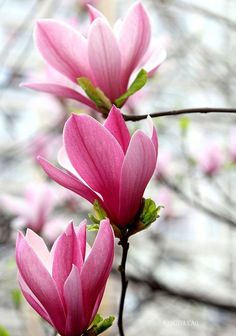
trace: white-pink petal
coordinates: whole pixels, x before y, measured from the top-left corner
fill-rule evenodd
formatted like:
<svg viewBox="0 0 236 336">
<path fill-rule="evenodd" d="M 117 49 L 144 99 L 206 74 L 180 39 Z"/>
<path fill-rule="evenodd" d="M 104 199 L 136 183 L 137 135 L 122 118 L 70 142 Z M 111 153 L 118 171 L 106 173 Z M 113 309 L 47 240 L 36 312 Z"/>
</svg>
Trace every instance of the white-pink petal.
<svg viewBox="0 0 236 336">
<path fill-rule="evenodd" d="M 91 68 L 95 78 L 95 85 L 99 87 L 112 102 L 122 94 L 121 79 L 121 57 L 119 47 L 113 32 L 107 23 L 101 18 L 97 18 L 91 25 L 89 30 L 88 41 L 88 56 Z"/>
<path fill-rule="evenodd" d="M 123 21 L 122 26 L 120 30 L 119 47 L 121 51 L 122 59 L 122 75 L 123 85 L 127 86 L 130 76 L 137 66 L 146 52 L 148 48 L 150 42 L 151 32 L 150 20 L 147 13 L 142 4 L 138 2 L 131 7 Z"/>
<path fill-rule="evenodd" d="M 25 237 L 26 240 L 31 247 L 44 265 L 46 269 L 50 272 L 51 272 L 50 255 L 49 251 L 44 241 L 40 236 L 30 229 L 27 229 Z"/>
<path fill-rule="evenodd" d="M 90 78 L 92 77 L 88 60 L 87 47 L 87 40 L 71 26 L 56 20 L 50 19 L 42 19 L 37 22 L 35 32 L 35 42 L 41 54 L 48 63 L 57 70 L 75 82 L 78 77 L 85 76 Z"/>
<path fill-rule="evenodd" d="M 22 83 L 20 86 L 25 87 L 42 92 L 49 93 L 61 98 L 64 98 L 76 100 L 83 104 L 84 104 L 95 110 L 97 110 L 97 108 L 95 104 L 90 100 L 78 92 L 69 87 L 63 85 L 52 83 Z"/>
</svg>

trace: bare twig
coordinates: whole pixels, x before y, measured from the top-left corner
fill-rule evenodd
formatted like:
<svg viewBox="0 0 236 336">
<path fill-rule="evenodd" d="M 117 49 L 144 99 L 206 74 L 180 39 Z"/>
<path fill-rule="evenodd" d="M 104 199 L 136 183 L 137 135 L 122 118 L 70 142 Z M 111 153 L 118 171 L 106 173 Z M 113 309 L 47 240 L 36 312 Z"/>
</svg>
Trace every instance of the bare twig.
<svg viewBox="0 0 236 336">
<path fill-rule="evenodd" d="M 191 301 L 211 307 L 221 309 L 230 312 L 236 312 L 236 304 L 230 304 L 222 302 L 210 297 L 206 296 L 202 294 L 197 294 L 190 292 L 179 290 L 174 289 L 166 285 L 157 279 L 151 276 L 150 278 L 150 276 L 143 278 L 137 277 L 134 275 L 129 275 L 128 278 L 129 281 L 139 285 L 143 285 L 148 287 L 152 292 L 162 292 L 170 296 L 186 301 Z"/>
<path fill-rule="evenodd" d="M 204 107 L 201 107 L 197 108 L 192 108 L 186 109 L 172 110 L 159 112 L 150 114 L 150 117 L 155 118 L 166 116 L 172 116 L 188 114 L 196 114 L 221 113 L 227 113 L 236 114 L 236 108 L 220 108 L 216 107 L 214 108 Z M 148 117 L 148 114 L 140 115 L 131 115 L 123 114 L 124 119 L 127 121 L 137 121 L 145 119 Z"/>
<path fill-rule="evenodd" d="M 236 228 L 236 221 L 232 219 L 221 213 L 220 213 L 209 207 L 208 207 L 195 199 L 190 199 L 186 193 L 175 184 L 172 182 L 166 179 L 162 178 L 161 181 L 168 187 L 178 195 L 182 200 L 201 211 L 220 221 L 234 228 Z"/>
</svg>

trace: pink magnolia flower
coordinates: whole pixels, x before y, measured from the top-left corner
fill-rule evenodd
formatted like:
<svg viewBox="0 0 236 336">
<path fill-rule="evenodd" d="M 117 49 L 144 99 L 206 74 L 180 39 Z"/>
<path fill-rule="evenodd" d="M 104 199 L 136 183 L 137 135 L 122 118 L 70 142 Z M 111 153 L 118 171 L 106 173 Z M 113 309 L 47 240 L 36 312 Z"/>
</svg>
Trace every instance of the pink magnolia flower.
<svg viewBox="0 0 236 336">
<path fill-rule="evenodd" d="M 61 336 L 67 336 L 82 335 L 92 322 L 96 314 L 100 304 L 111 268 L 114 254 L 114 236 L 108 219 L 102 221 L 95 242 L 90 250 L 86 244 L 86 224 L 84 221 L 77 230 L 71 222 L 63 234 L 57 239 L 52 248 L 51 252 L 49 252 L 43 240 L 31 230 L 27 230 L 25 238 L 22 233 L 18 234 L 16 245 L 16 261 L 18 269 L 19 284 L 24 295 L 29 304 L 37 311 L 40 316 L 51 324 Z"/>
<path fill-rule="evenodd" d="M 82 7 L 86 7 L 88 5 L 97 6 L 100 1 L 101 0 L 78 0 L 75 2 L 79 3 Z"/>
<path fill-rule="evenodd" d="M 43 229 L 48 220 L 49 216 L 53 210 L 56 202 L 56 196 L 51 186 L 46 183 L 41 183 L 27 186 L 23 198 L 10 195 L 2 195 L 1 202 L 5 209 L 14 215 L 16 215 L 18 219 L 17 223 L 18 223 L 20 227 L 25 227 L 29 228 L 38 233 L 42 232 Z"/>
<path fill-rule="evenodd" d="M 215 174 L 222 168 L 224 159 L 223 154 L 221 149 L 217 144 L 212 143 L 208 144 L 207 144 L 198 159 L 201 170 L 207 175 L 209 176 L 213 176 Z"/>
<path fill-rule="evenodd" d="M 155 42 L 151 42 L 151 28 L 149 16 L 141 3 L 136 3 L 131 7 L 123 21 L 119 21 L 118 29 L 112 30 L 105 17 L 98 10 L 91 6 L 89 8 L 91 23 L 88 33 L 88 38 L 86 38 L 71 26 L 56 20 L 50 19 L 38 20 L 35 31 L 35 42 L 41 54 L 47 63 L 61 74 L 66 79 L 59 82 L 52 81 L 37 83 L 26 83 L 21 85 L 37 90 L 51 93 L 57 96 L 74 99 L 94 109 L 97 109 L 95 103 L 86 97 L 83 93 L 78 84 L 78 78 L 85 77 L 92 81 L 93 85 L 103 91 L 113 104 L 116 99 L 126 92 L 132 75 L 133 75 L 143 68 L 151 75 L 156 71 L 160 64 L 165 58 L 165 52 Z"/>
<path fill-rule="evenodd" d="M 144 191 L 155 169 L 157 157 L 158 144 L 156 128 L 152 127 L 152 135 L 150 139 L 146 134 L 139 130 L 131 137 L 119 109 L 114 106 L 111 110 L 107 119 L 103 125 L 87 115 L 72 115 L 65 124 L 64 133 L 64 144 L 66 153 L 69 158 L 62 164 L 68 168 L 66 171 L 58 169 L 42 158 L 39 158 L 39 162 L 48 175 L 58 183 L 78 194 L 93 204 L 96 199 L 101 204 L 114 224 L 122 228 L 131 222 L 139 211 Z M 73 165 L 73 171 L 69 171 L 69 166 Z"/>
<path fill-rule="evenodd" d="M 50 157 L 52 158 L 56 150 L 56 153 L 61 146 L 61 135 L 57 134 L 49 133 L 39 133 L 32 137 L 30 145 L 27 149 L 27 154 L 28 154 L 35 160 L 38 155 L 48 158 Z"/>
</svg>

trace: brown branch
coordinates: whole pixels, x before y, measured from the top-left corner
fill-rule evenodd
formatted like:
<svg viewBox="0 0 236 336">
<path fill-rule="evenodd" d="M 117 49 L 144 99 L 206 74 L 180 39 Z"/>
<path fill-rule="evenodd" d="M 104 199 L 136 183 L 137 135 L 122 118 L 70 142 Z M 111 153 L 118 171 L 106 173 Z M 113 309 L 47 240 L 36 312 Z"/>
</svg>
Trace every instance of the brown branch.
<svg viewBox="0 0 236 336">
<path fill-rule="evenodd" d="M 236 108 L 216 108 L 218 107 L 212 108 L 205 107 L 201 107 L 199 108 L 192 108 L 186 109 L 172 110 L 159 112 L 151 114 L 150 113 L 150 117 L 155 118 L 166 116 L 172 116 L 188 114 L 196 114 L 221 113 L 229 113 L 236 114 Z M 148 114 L 140 115 L 131 115 L 123 114 L 125 121 L 137 121 L 145 119 L 148 117 Z"/>
<path fill-rule="evenodd" d="M 220 22 L 224 24 L 230 28 L 235 30 L 236 28 L 236 22 L 227 17 L 207 9 L 202 7 L 195 4 L 189 3 L 185 1 L 177 0 L 179 1 L 164 1 L 162 0 L 158 5 L 161 3 L 161 5 L 167 5 L 173 7 L 174 7 L 179 10 L 184 10 L 190 12 L 196 13 L 206 17 Z"/>
<path fill-rule="evenodd" d="M 181 300 L 188 301 L 192 301 L 196 303 L 205 305 L 209 307 L 216 308 L 227 311 L 228 312 L 236 312 L 236 304 L 230 304 L 222 302 L 208 296 L 206 296 L 202 294 L 197 294 L 190 292 L 179 290 L 177 290 L 166 285 L 157 279 L 152 277 L 146 278 L 141 278 L 137 277 L 134 275 L 129 275 L 128 278 L 129 281 L 135 283 L 133 284 L 143 285 L 147 287 L 153 292 L 163 292 L 163 293 Z"/>
<path fill-rule="evenodd" d="M 226 216 L 225 215 L 215 211 L 215 209 L 206 206 L 200 202 L 195 199 L 190 199 L 186 193 L 175 184 L 172 182 L 166 179 L 162 178 L 161 181 L 164 184 L 173 191 L 185 202 L 191 206 L 216 219 L 226 224 L 235 229 L 236 227 L 236 221 Z"/>
</svg>

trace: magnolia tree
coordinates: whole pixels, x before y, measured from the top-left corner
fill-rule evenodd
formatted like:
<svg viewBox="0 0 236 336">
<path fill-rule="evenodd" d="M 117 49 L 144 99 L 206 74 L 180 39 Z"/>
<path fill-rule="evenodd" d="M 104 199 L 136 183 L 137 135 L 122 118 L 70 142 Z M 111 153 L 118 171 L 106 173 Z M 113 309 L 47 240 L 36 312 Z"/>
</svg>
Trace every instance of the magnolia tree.
<svg viewBox="0 0 236 336">
<path fill-rule="evenodd" d="M 152 122 L 152 117 L 170 114 L 221 112 L 227 110 L 209 108 L 172 111 L 154 114 L 150 118 L 146 115 L 126 115 L 121 109 L 128 104 L 129 98 L 144 87 L 149 77 L 153 76 L 166 57 L 165 51 L 156 43 L 151 35 L 150 17 L 141 3 L 136 3 L 130 9 L 124 18 L 118 21 L 113 30 L 104 15 L 92 6 L 88 7 L 91 22 L 86 37 L 70 25 L 52 19 L 40 20 L 36 23 L 34 35 L 37 48 L 47 63 L 57 73 L 43 82 L 28 82 L 21 85 L 29 88 L 53 94 L 61 99 L 73 99 L 85 105 L 95 112 L 96 119 L 89 115 L 73 113 L 64 124 L 63 145 L 58 154 L 59 167 L 55 166 L 43 157 L 38 156 L 38 162 L 49 177 L 65 188 L 85 199 L 93 205 L 93 211 L 89 216 L 92 224 L 87 225 L 85 220 L 77 228 L 73 223 L 69 223 L 66 229 L 54 242 L 50 252 L 43 240 L 37 233 L 41 233 L 42 227 L 50 210 L 44 215 L 36 204 L 38 216 L 29 216 L 26 203 L 19 213 L 30 223 L 32 230 L 28 228 L 26 234 L 18 233 L 16 248 L 16 256 L 19 283 L 23 294 L 28 302 L 61 336 L 92 336 L 100 334 L 111 326 L 114 319 L 113 315 L 105 318 L 97 314 L 113 262 L 115 241 L 122 248 L 122 257 L 119 268 L 121 283 L 121 293 L 117 319 L 120 336 L 125 335 L 123 324 L 123 312 L 128 283 L 126 275 L 126 264 L 129 247 L 129 237 L 149 227 L 158 218 L 161 207 L 150 198 L 144 198 L 144 192 L 156 169 L 158 150 L 158 142 L 157 131 Z M 212 155 L 208 161 L 201 157 L 200 162 L 203 170 L 210 176 L 218 169 L 221 159 L 216 150 L 209 149 Z M 129 120 L 135 121 L 145 119 L 150 129 L 149 135 L 138 129 L 131 135 L 126 123 Z M 91 248 L 86 242 L 86 229 L 98 232 L 96 238 Z M 165 172 L 160 170 L 160 179 L 165 179 Z M 105 118 L 103 123 L 97 122 L 98 116 Z M 50 202 L 46 199 L 46 204 L 50 209 Z M 132 106 L 136 103 L 133 96 Z"/>
</svg>

